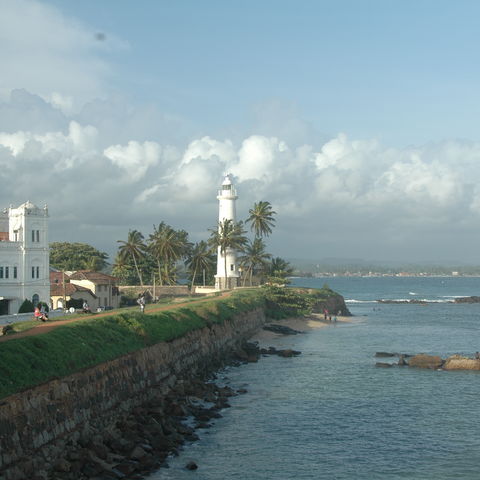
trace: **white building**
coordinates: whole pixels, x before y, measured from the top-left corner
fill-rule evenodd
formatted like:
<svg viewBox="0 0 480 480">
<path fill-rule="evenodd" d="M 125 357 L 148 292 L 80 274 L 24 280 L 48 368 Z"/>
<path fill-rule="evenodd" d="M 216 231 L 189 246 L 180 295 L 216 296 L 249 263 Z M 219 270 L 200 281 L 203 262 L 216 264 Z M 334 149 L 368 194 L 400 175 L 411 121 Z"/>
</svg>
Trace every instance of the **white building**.
<svg viewBox="0 0 480 480">
<path fill-rule="evenodd" d="M 238 284 L 239 274 L 236 263 L 236 254 L 235 250 L 228 248 L 224 255 L 218 246 L 217 261 L 217 273 L 215 276 L 215 288 L 218 290 L 228 288 L 235 288 Z M 227 219 L 236 222 L 236 200 L 238 197 L 234 186 L 230 174 L 226 174 L 222 184 L 221 189 L 218 193 L 217 198 L 219 201 L 219 224 Z M 225 286 L 225 278 L 227 283 Z M 226 264 L 226 273 L 225 271 Z"/>
<path fill-rule="evenodd" d="M 42 210 L 29 201 L 15 209 L 11 206 L 0 214 L 0 315 L 18 313 L 18 309 L 26 298 L 36 304 L 40 301 L 49 303 L 50 299 L 48 224 L 48 210 L 46 205 Z"/>
</svg>

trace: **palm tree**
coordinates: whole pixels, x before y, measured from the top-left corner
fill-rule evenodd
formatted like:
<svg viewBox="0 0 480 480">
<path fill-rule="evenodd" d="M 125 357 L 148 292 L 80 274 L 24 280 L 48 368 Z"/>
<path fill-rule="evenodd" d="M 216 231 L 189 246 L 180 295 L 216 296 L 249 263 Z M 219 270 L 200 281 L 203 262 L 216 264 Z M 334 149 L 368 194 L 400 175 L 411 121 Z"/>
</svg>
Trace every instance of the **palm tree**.
<svg viewBox="0 0 480 480">
<path fill-rule="evenodd" d="M 118 278 L 123 285 L 128 285 L 128 280 L 131 274 L 131 268 L 126 258 L 121 257 L 118 253 L 114 262 L 112 271 L 112 275 Z"/>
<path fill-rule="evenodd" d="M 261 201 L 254 204 L 253 208 L 248 211 L 250 215 L 246 221 L 246 223 L 251 222 L 251 230 L 255 232 L 255 237 L 260 237 L 269 236 L 272 232 L 272 228 L 275 224 L 275 220 L 274 215 L 276 215 L 276 212 L 272 210 L 272 207 L 270 203 L 266 201 Z"/>
<path fill-rule="evenodd" d="M 292 275 L 294 270 L 290 264 L 290 263 L 279 257 L 275 257 L 277 258 L 273 258 L 269 266 L 269 274 L 274 277 L 285 278 Z"/>
<path fill-rule="evenodd" d="M 132 258 L 141 286 L 143 286 L 143 279 L 140 271 L 138 267 L 138 260 L 142 258 L 145 254 L 146 247 L 144 243 L 144 238 L 142 233 L 136 230 L 129 231 L 127 241 L 117 240 L 117 242 L 121 244 L 118 254 L 124 260 L 129 256 Z"/>
<path fill-rule="evenodd" d="M 243 250 L 244 255 L 240 258 L 240 262 L 247 268 L 245 276 L 243 280 L 243 286 L 245 285 L 247 277 L 249 276 L 250 282 L 250 286 L 252 286 L 252 280 L 255 269 L 259 266 L 265 268 L 267 265 L 271 255 L 265 251 L 265 244 L 262 239 L 257 237 L 251 242 L 246 245 Z"/>
<path fill-rule="evenodd" d="M 210 244 L 214 247 L 219 249 L 220 253 L 224 260 L 224 270 L 225 274 L 224 279 L 225 290 L 227 287 L 227 254 L 229 250 L 240 250 L 244 246 L 248 239 L 243 235 L 246 233 L 243 227 L 243 222 L 234 223 L 232 219 L 225 219 L 219 222 L 217 229 L 211 229 Z"/>
<path fill-rule="evenodd" d="M 194 290 L 196 274 L 202 270 L 208 271 L 214 266 L 215 256 L 211 249 L 206 242 L 202 240 L 194 245 L 189 254 L 185 263 L 186 265 L 192 273 L 191 285 L 192 291 Z"/>
<path fill-rule="evenodd" d="M 154 231 L 149 238 L 149 248 L 157 262 L 159 278 L 159 284 L 170 283 L 174 282 L 174 267 L 176 262 L 187 255 L 191 247 L 191 243 L 188 240 L 188 233 L 184 230 L 175 230 L 170 226 L 162 222 L 156 228 L 154 225 Z"/>
</svg>

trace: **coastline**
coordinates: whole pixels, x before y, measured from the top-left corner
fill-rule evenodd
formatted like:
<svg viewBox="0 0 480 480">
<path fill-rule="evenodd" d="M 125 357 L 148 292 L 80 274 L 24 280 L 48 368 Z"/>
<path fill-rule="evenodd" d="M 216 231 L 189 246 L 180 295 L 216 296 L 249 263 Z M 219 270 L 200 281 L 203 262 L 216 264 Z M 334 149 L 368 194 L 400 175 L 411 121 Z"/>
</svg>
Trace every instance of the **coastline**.
<svg viewBox="0 0 480 480">
<path fill-rule="evenodd" d="M 323 314 L 317 314 L 313 313 L 305 317 L 295 317 L 279 320 L 274 320 L 267 323 L 266 325 L 273 324 L 284 326 L 298 331 L 302 333 L 307 333 L 313 330 L 324 328 L 332 325 L 351 322 L 353 317 L 337 316 L 337 321 L 335 322 L 325 321 Z M 265 342 L 285 337 L 286 335 L 262 329 L 260 329 L 248 340 L 252 342 L 257 342 L 263 347 Z"/>
</svg>

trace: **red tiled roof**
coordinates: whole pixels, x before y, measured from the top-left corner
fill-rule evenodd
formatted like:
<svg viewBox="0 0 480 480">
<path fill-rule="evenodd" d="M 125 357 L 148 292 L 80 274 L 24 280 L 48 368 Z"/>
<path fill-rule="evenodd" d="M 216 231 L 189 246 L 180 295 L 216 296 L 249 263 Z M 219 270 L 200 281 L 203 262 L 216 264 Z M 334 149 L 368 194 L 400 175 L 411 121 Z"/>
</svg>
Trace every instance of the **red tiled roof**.
<svg viewBox="0 0 480 480">
<path fill-rule="evenodd" d="M 70 296 L 76 292 L 87 292 L 91 294 L 96 299 L 96 295 L 89 289 L 72 283 L 65 283 L 65 295 Z M 50 296 L 64 296 L 64 291 L 63 284 L 51 284 L 50 291 Z"/>
<path fill-rule="evenodd" d="M 111 283 L 115 283 L 117 280 L 117 278 L 103 273 L 85 270 L 79 270 L 72 274 L 69 278 L 73 280 L 88 280 L 94 283 L 98 284 Z"/>
<path fill-rule="evenodd" d="M 7 232 L 0 232 L 0 241 L 8 241 L 9 239 L 9 233 Z"/>
</svg>

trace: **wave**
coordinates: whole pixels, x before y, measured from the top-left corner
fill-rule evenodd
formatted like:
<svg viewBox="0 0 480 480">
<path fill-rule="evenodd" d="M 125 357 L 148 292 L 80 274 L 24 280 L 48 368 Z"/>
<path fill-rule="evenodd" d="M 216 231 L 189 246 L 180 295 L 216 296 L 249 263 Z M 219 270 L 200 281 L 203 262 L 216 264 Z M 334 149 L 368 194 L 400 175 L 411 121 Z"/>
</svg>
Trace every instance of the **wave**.
<svg viewBox="0 0 480 480">
<path fill-rule="evenodd" d="M 415 292 L 409 292 L 409 295 L 419 295 Z"/>
<path fill-rule="evenodd" d="M 380 303 L 403 303 L 407 304 L 428 303 L 452 303 L 452 299 L 448 300 L 452 297 L 446 297 L 443 299 L 415 298 L 417 299 L 402 298 L 396 299 L 385 298 L 377 300 L 376 301 Z"/>
<path fill-rule="evenodd" d="M 377 303 L 377 300 L 361 300 L 351 299 L 347 299 L 346 298 L 345 303 Z"/>
</svg>

